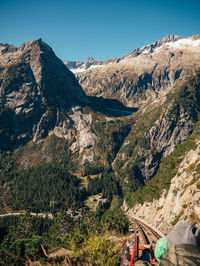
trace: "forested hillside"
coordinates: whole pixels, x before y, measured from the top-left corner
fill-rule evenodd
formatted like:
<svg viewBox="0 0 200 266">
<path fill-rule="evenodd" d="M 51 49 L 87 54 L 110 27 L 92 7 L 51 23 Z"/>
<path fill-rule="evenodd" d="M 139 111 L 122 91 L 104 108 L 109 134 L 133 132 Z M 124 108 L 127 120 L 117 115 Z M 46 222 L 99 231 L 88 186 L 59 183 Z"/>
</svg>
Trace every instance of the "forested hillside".
<svg viewBox="0 0 200 266">
<path fill-rule="evenodd" d="M 135 96 L 132 107 L 125 106 L 119 101 L 120 97 L 109 99 L 86 95 L 87 90 L 82 89 L 73 73 L 68 70 L 61 60 L 57 58 L 51 48 L 41 40 L 31 41 L 17 48 L 10 49 L 5 45 L 1 45 L 1 51 L 6 51 L 0 55 L 0 180 L 0 228 L 1 232 L 0 261 L 1 265 L 22 265 L 30 261 L 40 261 L 40 263 L 60 263 L 68 259 L 74 265 L 81 263 L 97 265 L 118 265 L 121 246 L 128 229 L 128 221 L 120 208 L 124 200 L 128 203 L 129 208 L 159 198 L 170 189 L 171 179 L 177 174 L 179 164 L 187 152 L 197 148 L 197 140 L 199 136 L 200 92 L 200 71 L 195 58 L 195 64 L 190 63 L 179 76 L 176 70 L 178 53 L 172 57 L 174 69 L 165 76 L 160 83 L 155 77 L 149 81 L 146 66 L 142 71 L 147 74 L 139 78 L 139 86 L 131 84 L 131 95 L 125 104 Z M 195 57 L 198 51 L 190 49 L 189 55 Z M 171 72 L 177 77 L 165 82 Z M 164 45 L 168 52 L 168 45 L 162 42 L 151 49 Z M 134 53 L 124 59 L 131 60 L 137 56 Z M 149 62 L 149 58 L 140 51 L 143 59 Z M 164 71 L 161 65 L 157 64 L 157 71 Z M 188 60 L 187 56 L 182 58 L 181 64 Z M 127 78 L 122 70 L 119 75 Z M 111 78 L 117 81 L 117 73 Z M 177 41 L 176 38 L 165 42 Z M 15 217 L 8 216 L 15 212 Z M 198 164 L 195 169 L 198 173 Z"/>
</svg>

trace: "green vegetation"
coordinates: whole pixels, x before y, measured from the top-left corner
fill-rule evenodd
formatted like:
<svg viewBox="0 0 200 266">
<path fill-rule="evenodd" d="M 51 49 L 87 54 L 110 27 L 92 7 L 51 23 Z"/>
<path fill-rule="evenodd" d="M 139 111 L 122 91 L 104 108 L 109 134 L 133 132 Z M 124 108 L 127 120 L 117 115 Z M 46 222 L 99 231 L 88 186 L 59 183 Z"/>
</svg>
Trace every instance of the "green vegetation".
<svg viewBox="0 0 200 266">
<path fill-rule="evenodd" d="M 101 177 L 97 177 L 92 179 L 89 177 L 88 178 L 88 193 L 91 195 L 102 193 L 102 195 L 103 197 L 108 199 L 108 201 L 112 200 L 113 195 L 121 195 L 122 197 L 122 194 L 120 186 L 113 172 L 109 171 L 110 170 L 106 170 L 102 173 Z"/>
<path fill-rule="evenodd" d="M 192 135 L 184 142 L 175 149 L 175 151 L 165 158 L 162 158 L 160 166 L 156 175 L 142 187 L 139 188 L 136 192 L 130 193 L 126 196 L 126 200 L 130 207 L 132 207 L 137 203 L 143 203 L 146 201 L 153 201 L 153 199 L 158 199 L 164 189 L 168 190 L 170 185 L 171 179 L 176 175 L 179 165 L 182 160 L 182 159 L 186 153 L 187 152 L 192 149 L 195 149 L 197 145 L 196 144 L 195 140 L 200 130 L 200 121 L 195 124 L 195 127 Z"/>
<path fill-rule="evenodd" d="M 116 241 L 112 241 L 112 237 L 120 236 L 121 233 L 127 233 L 129 222 L 120 209 L 121 200 L 119 198 L 115 197 L 112 202 L 109 210 L 102 216 L 94 212 L 83 212 L 81 218 L 78 220 L 73 220 L 69 215 L 64 212 L 59 213 L 53 222 L 46 219 L 37 222 L 38 218 L 34 218 L 27 214 L 17 220 L 13 218 L 10 221 L 0 245 L 0 265 L 24 265 L 29 261 L 39 261 L 43 263 L 48 262 L 52 262 L 52 260 L 48 254 L 59 251 L 62 247 L 66 250 L 66 254 L 71 262 L 75 263 L 92 263 L 92 265 L 118 265 L 120 260 L 121 246 L 122 244 L 120 240 Z M 62 263 L 62 257 L 57 256 L 53 262 L 53 265 L 57 263 Z M 43 224 L 43 231 L 39 230 Z M 5 219 L 3 225 L 6 226 L 6 222 Z"/>
<path fill-rule="evenodd" d="M 46 162 L 57 164 L 66 168 L 71 171 L 76 169 L 76 165 L 74 164 L 72 160 L 72 156 L 71 152 L 69 148 L 71 144 L 74 141 L 69 142 L 63 138 L 58 138 L 53 134 L 51 135 L 45 139 L 45 142 L 41 143 L 34 143 L 30 142 L 16 150 L 14 153 L 14 159 L 16 162 L 15 168 L 19 168 L 21 167 L 23 168 L 29 166 L 37 166 L 44 163 L 48 163 Z"/>
<path fill-rule="evenodd" d="M 16 228 L 12 226 L 10 228 L 9 226 L 9 231 L 7 235 L 4 237 L 0 247 L 0 264 L 3 265 L 20 265 L 25 264 L 28 258 L 35 259 L 39 258 L 41 255 L 41 247 L 40 249 L 41 238 L 38 234 L 38 236 L 35 235 L 34 227 L 33 218 L 28 215 L 27 215 L 19 219 L 20 220 Z"/>
<path fill-rule="evenodd" d="M 57 266 L 63 259 L 50 259 L 49 255 L 63 248 L 72 264 L 113 265 L 118 265 L 121 245 L 120 241 L 113 241 L 113 236 L 117 237 L 127 232 L 129 223 L 120 208 L 123 195 L 131 208 L 138 202 L 151 201 L 155 198 L 159 198 L 163 190 L 168 190 L 172 178 L 176 175 L 178 167 L 186 152 L 196 148 L 196 139 L 200 131 L 200 118 L 198 114 L 200 108 L 199 75 L 194 75 L 181 82 L 174 92 L 167 96 L 167 101 L 161 106 L 147 110 L 141 117 L 136 115 L 121 119 L 106 119 L 102 114 L 92 112 L 93 119 L 92 129 L 97 137 L 97 144 L 94 150 L 95 157 L 93 162 L 86 161 L 82 167 L 78 152 L 73 154 L 69 148 L 75 139 L 73 135 L 71 141 L 67 141 L 63 138 L 57 138 L 53 133 L 38 143 L 29 143 L 9 152 L 5 151 L 4 142 L 10 145 L 16 140 L 12 132 L 12 111 L 6 110 L 1 103 L 0 120 L 0 145 L 4 151 L 0 151 L 0 212 L 23 210 L 34 212 L 51 212 L 56 216 L 54 220 L 34 218 L 29 215 L 22 216 L 18 218 L 13 217 L 0 219 L 0 265 L 24 265 L 29 260 L 39 261 L 43 264 L 47 262 Z M 183 143 L 176 148 L 174 152 L 165 158 L 161 159 L 163 151 L 159 152 L 151 143 L 149 132 L 159 118 L 164 118 L 174 130 L 180 120 L 182 114 L 186 122 L 191 120 L 196 124 L 192 135 Z M 156 163 L 160 164 L 159 169 L 155 169 L 156 175 L 150 180 L 145 181 L 141 170 L 149 153 L 155 158 Z M 85 203 L 91 195 L 96 195 L 101 194 L 103 200 L 96 204 L 95 212 L 86 211 Z M 64 212 L 69 208 L 77 209 L 80 219 L 74 220 Z M 192 164 L 185 170 L 200 172 L 200 164 Z M 185 205 L 182 210 L 171 224 L 175 225 L 183 214 Z M 194 213 L 190 215 L 190 220 L 196 222 L 197 218 Z M 66 120 L 65 113 L 60 113 L 60 121 Z M 49 113 L 49 120 L 53 119 L 52 115 L 55 110 L 51 109 Z M 91 112 L 91 108 L 85 107 L 84 112 Z M 81 182 L 80 175 L 84 176 L 84 186 Z M 191 182 L 196 182 L 199 177 L 195 177 Z M 49 129 L 46 129 L 43 136 L 47 135 Z M 90 175 L 96 175 L 92 179 Z M 196 188 L 200 189 L 199 183 Z M 178 190 L 174 190 L 175 195 Z"/>
<path fill-rule="evenodd" d="M 116 120 L 106 121 L 102 120 L 104 121 L 96 121 L 94 124 L 94 129 L 98 137 L 98 141 L 97 146 L 99 151 L 103 157 L 104 161 L 108 162 L 110 164 L 112 163 L 124 140 L 128 135 L 131 129 L 131 125 L 135 122 L 134 121 L 124 120 Z"/>
<path fill-rule="evenodd" d="M 95 175 L 96 175 L 103 172 L 105 168 L 101 163 L 102 162 L 97 161 L 93 163 L 91 163 L 87 160 L 85 160 L 82 171 L 82 176 Z"/>
<path fill-rule="evenodd" d="M 198 163 L 195 170 L 199 173 L 200 173 L 200 163 Z"/>
<path fill-rule="evenodd" d="M 171 225 L 175 226 L 181 217 L 184 213 L 184 209 L 183 208 L 180 212 L 171 223 Z"/>
<path fill-rule="evenodd" d="M 169 121 L 174 121 L 174 124 L 180 118 L 180 114 L 184 112 L 186 115 L 187 119 L 191 119 L 195 124 L 194 130 L 192 135 L 184 142 L 176 148 L 174 152 L 165 158 L 162 158 L 159 168 L 155 176 L 151 180 L 146 182 L 145 186 L 140 187 L 138 182 L 138 190 L 132 193 L 131 191 L 127 191 L 125 198 L 131 208 L 137 203 L 142 203 L 146 201 L 150 201 L 151 202 L 154 198 L 158 199 L 164 189 L 168 190 L 170 185 L 171 179 L 176 175 L 178 167 L 184 156 L 186 152 L 192 149 L 196 149 L 196 139 L 199 134 L 200 130 L 200 90 L 199 92 L 200 77 L 199 72 L 195 74 L 191 74 L 185 79 L 180 82 L 175 92 L 169 95 L 167 100 L 164 104 L 163 108 L 167 109 L 168 105 L 172 104 L 171 108 L 167 111 L 166 115 L 167 115 L 166 119 Z M 133 140 L 137 140 L 137 138 L 142 138 L 146 133 L 148 128 L 148 122 L 144 123 L 147 120 L 152 126 L 159 112 L 155 108 L 155 111 L 148 113 L 146 113 L 144 117 L 136 123 L 133 131 L 129 134 L 128 139 L 133 136 Z M 132 155 L 134 158 L 134 163 L 136 166 L 139 162 L 137 156 L 138 142 L 131 151 L 131 154 L 129 150 L 129 155 Z M 198 166 L 191 165 L 189 169 L 190 171 L 194 170 L 198 171 Z M 128 164 L 126 167 L 126 172 L 129 166 Z M 137 190 L 137 187 L 133 187 L 133 189 Z M 145 116 L 147 116 L 147 119 L 145 121 Z M 148 145 L 146 145 L 146 149 L 148 149 Z M 137 128 L 137 123 L 140 125 Z M 139 160 L 143 160 L 141 157 Z M 134 129 L 135 131 L 133 135 L 133 133 Z M 131 161 L 130 165 L 133 163 Z M 129 178 L 128 181 L 129 184 Z"/>
<path fill-rule="evenodd" d="M 54 164 L 47 163 L 42 165 L 25 169 L 18 170 L 17 172 L 13 173 L 13 185 L 14 189 L 11 190 L 10 201 L 14 210 L 29 210 L 35 212 L 45 211 L 47 212 L 49 211 L 54 212 L 68 207 L 72 207 L 77 208 L 81 207 L 84 199 L 84 192 L 79 189 L 80 180 L 75 176 L 68 173 L 65 169 Z"/>
<path fill-rule="evenodd" d="M 69 148 L 70 143 L 63 139 L 59 139 L 55 135 L 51 135 L 45 142 L 40 144 L 28 143 L 24 146 L 20 148 L 13 153 L 5 152 L 0 153 L 1 160 L 0 167 L 0 195 L 4 200 L 0 202 L 6 204 L 0 204 L 1 212 L 4 212 L 5 205 L 9 207 L 10 210 L 23 210 L 35 212 L 50 211 L 53 213 L 71 207 L 78 208 L 82 206 L 87 194 L 85 190 L 80 188 L 80 180 L 69 172 L 74 171 L 76 168 L 75 164 L 71 159 L 71 152 Z M 5 192 L 9 190 L 9 194 Z"/>
<path fill-rule="evenodd" d="M 200 223 L 200 219 L 199 216 L 194 212 L 196 211 L 193 211 L 190 216 L 190 222 L 195 225 L 199 223 Z"/>
<path fill-rule="evenodd" d="M 110 207 L 103 215 L 103 217 L 102 217 L 105 222 L 107 229 L 111 231 L 111 230 L 115 230 L 118 232 L 123 233 L 127 232 L 129 226 L 129 222 L 125 216 L 124 216 L 123 212 L 120 207 L 121 207 L 122 203 L 122 199 L 120 197 L 116 196 L 114 196 Z"/>
<path fill-rule="evenodd" d="M 16 228 L 21 220 L 24 220 L 25 218 L 24 213 L 23 215 L 17 216 L 11 216 L 1 217 L 0 220 L 0 242 L 2 241 L 4 236 L 8 234 L 9 230 L 10 227 Z M 31 217 L 31 218 L 33 225 L 34 231 L 35 231 L 37 235 L 41 236 L 43 233 L 48 231 L 53 221 L 46 216 L 45 218 L 40 217 L 36 215 L 36 216 Z"/>
<path fill-rule="evenodd" d="M 70 143 L 63 139 L 62 140 L 52 135 L 45 140 L 47 141 L 37 144 L 29 143 L 12 153 L 1 152 L 1 179 L 0 196 L 4 198 L 6 204 L 12 211 L 23 210 L 34 212 L 52 212 L 56 217 L 52 224 L 47 222 L 48 220 L 30 217 L 29 215 L 12 218 L 4 218 L 0 219 L 1 244 L 0 249 L 0 265 L 24 265 L 29 261 L 38 261 L 42 264 L 46 262 L 54 264 L 54 259 L 50 259 L 47 255 L 62 248 L 66 249 L 70 254 L 69 260 L 73 263 L 93 263 L 93 265 L 118 265 L 120 259 L 121 247 L 121 241 L 113 241 L 112 236 L 119 236 L 128 230 L 128 221 L 120 209 L 121 200 L 117 200 L 120 204 L 111 203 L 112 199 L 116 203 L 115 195 L 121 195 L 121 189 L 111 168 L 108 169 L 96 160 L 94 164 L 86 162 L 84 166 L 84 174 L 87 175 L 87 186 L 81 188 L 81 180 L 74 175 L 73 172 L 78 173 L 75 161 L 77 157 L 73 157 L 69 149 Z M 76 209 L 84 206 L 84 203 L 88 196 L 99 191 L 107 200 L 105 204 L 101 202 L 97 205 L 96 212 L 84 212 L 84 208 L 78 212 L 83 214 L 81 219 L 74 221 L 64 212 L 58 213 L 72 207 Z M 99 176 L 90 178 L 89 174 L 96 174 L 99 173 Z M 111 204 L 111 210 L 104 214 Z M 63 260 L 59 257 L 55 264 Z M 2 213 L 5 206 L 2 203 Z M 25 232 L 21 229 L 24 228 Z"/>
<path fill-rule="evenodd" d="M 135 197 L 136 195 L 130 197 L 130 193 L 136 191 L 139 187 L 138 198 L 139 203 L 145 197 L 142 195 L 144 190 L 140 188 L 140 187 L 144 185 L 142 172 L 138 171 L 144 166 L 147 154 L 151 155 L 155 158 L 159 166 L 162 156 L 163 151 L 159 151 L 154 147 L 150 143 L 149 131 L 156 125 L 155 123 L 159 118 L 160 121 L 166 121 L 166 125 L 170 125 L 169 132 L 166 132 L 166 134 L 172 133 L 174 128 L 178 125 L 181 117 L 184 116 L 185 121 L 193 121 L 195 124 L 198 120 L 198 114 L 200 110 L 200 91 L 199 93 L 200 75 L 197 73 L 191 73 L 188 77 L 180 81 L 176 86 L 173 93 L 167 95 L 167 100 L 161 105 L 152 110 L 148 110 L 140 117 L 138 117 L 137 121 L 126 139 L 126 144 L 122 146 L 119 152 L 120 156 L 119 155 L 115 161 L 114 166 L 115 170 L 118 174 L 123 191 L 127 199 Z M 162 161 L 162 166 L 169 164 L 170 173 L 165 175 L 165 171 L 161 170 L 164 180 L 155 178 L 153 179 L 157 181 L 166 184 L 155 186 L 155 193 L 160 194 L 160 189 L 167 187 L 171 178 L 176 171 L 172 172 L 171 169 L 174 169 L 173 162 L 167 162 L 171 160 L 170 157 L 167 159 Z M 153 188 L 148 198 L 151 199 L 154 193 L 154 185 L 153 180 L 149 186 Z M 196 145 L 193 141 L 191 148 L 192 148 Z M 155 168 L 154 176 L 159 168 Z M 135 199 L 130 205 L 134 204 L 137 200 Z M 191 142 L 187 142 L 188 148 Z M 183 150 L 183 156 L 184 154 L 184 146 L 182 146 Z M 159 195 L 155 195 L 156 199 Z M 190 132 L 192 133 L 192 127 Z"/>
</svg>

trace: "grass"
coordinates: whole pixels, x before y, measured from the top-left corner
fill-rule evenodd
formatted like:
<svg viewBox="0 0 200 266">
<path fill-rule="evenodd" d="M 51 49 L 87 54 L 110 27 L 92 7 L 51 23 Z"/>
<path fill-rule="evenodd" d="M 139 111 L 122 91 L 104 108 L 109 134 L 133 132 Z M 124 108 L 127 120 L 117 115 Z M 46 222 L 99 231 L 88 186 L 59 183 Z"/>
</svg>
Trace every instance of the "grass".
<svg viewBox="0 0 200 266">
<path fill-rule="evenodd" d="M 83 188 L 85 187 L 87 190 L 88 184 L 88 177 L 86 176 L 82 176 L 80 172 L 70 172 L 71 174 L 76 176 L 77 178 L 81 180 L 81 184 L 80 187 Z M 91 179 L 92 179 L 99 177 L 100 179 L 101 175 L 102 174 L 97 174 L 99 175 L 89 175 Z"/>
<path fill-rule="evenodd" d="M 171 223 L 171 225 L 175 226 L 181 217 L 184 213 L 184 209 L 183 208 L 180 212 Z"/>
<path fill-rule="evenodd" d="M 190 215 L 190 222 L 195 225 L 199 223 L 200 223 L 200 217 L 193 211 Z"/>
<path fill-rule="evenodd" d="M 193 178 L 190 182 L 186 184 L 184 188 L 186 189 L 190 186 L 194 184 L 199 180 L 200 176 L 195 176 L 197 177 L 193 177 Z"/>
<path fill-rule="evenodd" d="M 93 199 L 98 198 L 96 197 L 103 195 L 101 193 L 99 194 L 93 195 L 88 197 L 88 198 L 84 203 L 85 205 L 91 209 L 91 210 L 96 211 L 98 205 L 99 204 L 91 199 Z"/>
<path fill-rule="evenodd" d="M 196 167 L 196 170 L 199 174 L 200 172 L 200 163 L 198 163 Z"/>
<path fill-rule="evenodd" d="M 189 164 L 187 168 L 187 171 L 191 172 L 192 171 L 195 169 L 196 163 L 196 162 Z"/>
</svg>

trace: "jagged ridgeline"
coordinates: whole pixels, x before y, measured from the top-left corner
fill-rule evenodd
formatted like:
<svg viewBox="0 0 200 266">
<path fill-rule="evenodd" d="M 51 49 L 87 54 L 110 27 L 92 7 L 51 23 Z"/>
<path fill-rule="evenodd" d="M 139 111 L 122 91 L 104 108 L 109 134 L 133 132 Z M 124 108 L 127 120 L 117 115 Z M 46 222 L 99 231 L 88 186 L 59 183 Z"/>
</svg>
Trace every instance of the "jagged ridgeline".
<svg viewBox="0 0 200 266">
<path fill-rule="evenodd" d="M 43 211 L 50 211 L 54 212 L 71 207 L 76 208 L 83 207 L 84 202 L 93 191 L 94 182 L 90 181 L 90 192 L 88 192 L 87 184 L 83 185 L 82 177 L 91 175 L 99 181 L 99 192 L 112 199 L 113 194 L 122 194 L 119 183 L 114 176 L 111 164 L 130 130 L 132 122 L 121 118 L 133 114 L 138 109 L 126 107 L 116 100 L 107 100 L 100 98 L 86 96 L 72 72 L 68 70 L 61 60 L 57 58 L 51 48 L 41 40 L 31 41 L 17 48 L 1 44 L 0 69 L 1 98 L 0 123 L 1 175 L 1 212 L 5 213 L 10 211 L 27 210 L 36 212 Z M 109 181 L 101 174 L 106 171 Z"/>
<path fill-rule="evenodd" d="M 155 43 L 136 50 L 121 59 L 114 59 L 99 63 L 90 57 L 86 63 L 68 62 L 67 66 L 76 69 L 76 77 L 54 53 L 50 47 L 41 40 L 31 41 L 17 48 L 13 46 L 0 44 L 0 211 L 2 218 L 0 225 L 1 236 L 0 265 L 24 265 L 28 259 L 45 261 L 49 263 L 56 263 L 53 258 L 55 249 L 62 248 L 74 265 L 88 263 L 96 265 L 118 265 L 120 260 L 121 242 L 113 240 L 127 232 L 129 223 L 120 208 L 124 198 L 130 207 L 161 196 L 163 189 L 167 191 L 181 161 L 186 152 L 197 147 L 196 140 L 199 136 L 200 88 L 199 48 L 198 50 L 199 35 L 184 40 L 179 36 L 169 36 Z M 199 173 L 199 164 L 189 166 Z M 74 217 L 79 216 L 80 220 L 71 219 L 66 210 Z M 16 217 L 7 217 L 11 212 L 15 212 Z M 178 220 L 175 215 L 173 223 Z M 196 216 L 191 212 L 194 221 Z M 33 213 L 25 215 L 25 211 Z M 45 216 L 50 212 L 53 216 Z M 54 217 L 54 221 L 48 218 Z"/>
<path fill-rule="evenodd" d="M 125 196 L 142 186 L 155 175 L 159 168 L 161 159 L 169 155 L 177 146 L 183 142 L 192 134 L 194 126 L 198 119 L 199 105 L 199 70 L 184 69 L 183 74 L 170 84 L 164 93 L 152 102 L 152 93 L 150 97 L 150 103 L 146 97 L 144 105 L 144 94 L 136 95 L 141 107 L 126 107 L 117 100 L 111 100 L 93 96 L 87 96 L 72 73 L 66 67 L 55 55 L 51 48 L 41 40 L 36 41 L 30 41 L 18 48 L 1 44 L 0 70 L 1 98 L 0 123 L 1 173 L 1 213 L 15 210 L 48 211 L 54 212 L 71 207 L 80 208 L 84 206 L 85 202 L 90 195 L 100 193 L 110 201 L 114 195 Z M 162 91 L 166 86 L 166 82 L 164 87 L 160 84 Z M 115 60 L 108 63 L 116 64 Z M 135 57 L 134 52 L 131 58 Z M 172 41 L 180 40 L 176 38 Z"/>
</svg>

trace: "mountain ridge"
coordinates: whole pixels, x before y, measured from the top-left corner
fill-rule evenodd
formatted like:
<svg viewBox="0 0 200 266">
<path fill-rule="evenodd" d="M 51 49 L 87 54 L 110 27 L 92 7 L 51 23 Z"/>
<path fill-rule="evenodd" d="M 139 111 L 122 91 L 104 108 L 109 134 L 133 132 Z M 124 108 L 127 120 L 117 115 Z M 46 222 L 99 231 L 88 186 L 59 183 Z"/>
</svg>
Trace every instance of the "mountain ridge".
<svg viewBox="0 0 200 266">
<path fill-rule="evenodd" d="M 16 49 L 7 50 L 0 57 L 1 102 L 0 119 L 0 141 L 1 149 L 11 153 L 17 172 L 20 177 L 16 179 L 8 163 L 10 157 L 2 153 L 2 165 L 6 165 L 7 172 L 11 171 L 12 181 L 14 185 L 23 180 L 23 175 L 31 177 L 23 187 L 27 186 L 29 190 L 34 179 L 34 174 L 39 168 L 44 175 L 50 164 L 57 164 L 53 172 L 63 173 L 63 167 L 70 170 L 70 175 L 73 182 L 79 187 L 82 181 L 77 182 L 75 176 L 83 180 L 90 175 L 95 175 L 92 181 L 88 178 L 86 182 L 92 187 L 91 191 L 99 193 L 105 191 L 106 176 L 113 188 L 105 194 L 111 198 L 116 194 L 122 196 L 135 191 L 140 187 L 145 185 L 158 171 L 162 158 L 170 154 L 191 135 L 195 126 L 200 108 L 199 103 L 199 77 L 198 58 L 194 57 L 198 52 L 193 53 L 194 61 L 184 67 L 181 65 L 181 74 L 176 67 L 181 62 L 179 57 L 184 56 L 183 63 L 192 53 L 184 52 L 182 56 L 178 50 L 172 57 L 168 47 L 163 47 L 162 53 L 153 55 L 144 53 L 138 56 L 129 56 L 118 62 L 110 62 L 104 67 L 88 71 L 86 79 L 102 78 L 96 74 L 103 74 L 107 75 L 107 80 L 102 80 L 102 84 L 107 82 L 110 74 L 115 72 L 109 82 L 114 87 L 123 78 L 124 91 L 130 88 L 126 82 L 128 77 L 134 87 L 135 91 L 130 99 L 133 107 L 137 99 L 137 108 L 123 106 L 116 94 L 102 98 L 101 93 L 94 96 L 87 95 L 77 81 L 73 73 L 68 70 L 61 60 L 57 58 L 51 48 L 41 40 L 30 41 Z M 26 197 L 21 200 L 19 186 L 16 185 L 16 191 L 10 187 L 13 196 L 10 202 L 17 196 L 23 209 L 26 205 Z M 165 44 L 182 42 L 183 38 L 170 36 L 162 41 Z M 55 195 L 49 196 L 42 209 L 49 209 Z M 80 198 L 83 194 L 79 191 L 78 202 L 73 198 L 75 206 L 84 205 Z M 55 206 L 65 207 L 57 195 L 55 202 Z M 133 63 L 136 58 L 140 62 L 147 62 L 138 68 Z M 38 203 L 30 199 L 31 208 L 39 208 Z M 168 55 L 174 63 L 168 70 Z M 123 95 L 120 86 L 115 92 Z M 89 58 L 88 64 L 94 62 L 94 58 Z M 9 187 L 9 182 L 5 181 L 4 185 Z M 105 67 L 106 72 L 98 72 Z M 65 181 L 60 180 L 59 186 Z M 198 41 L 198 35 L 193 40 Z M 69 205 L 70 199 L 65 203 Z M 184 40 L 183 45 L 188 45 Z M 152 62 L 157 58 L 158 62 Z M 116 71 L 115 66 L 120 67 Z M 138 74 L 133 71 L 138 70 Z M 39 178 L 35 182 L 39 182 Z"/>
<path fill-rule="evenodd" d="M 172 90 L 175 83 L 180 77 L 185 75 L 191 69 L 199 66 L 200 62 L 200 36 L 196 35 L 186 38 L 170 35 L 154 43 L 135 50 L 129 54 L 115 61 L 91 67 L 87 69 L 82 68 L 80 73 L 76 68 L 75 70 L 75 74 L 85 92 L 89 95 L 101 97 L 118 99 L 124 104 L 131 107 L 144 108 L 151 102 L 165 96 L 169 92 Z"/>
</svg>

